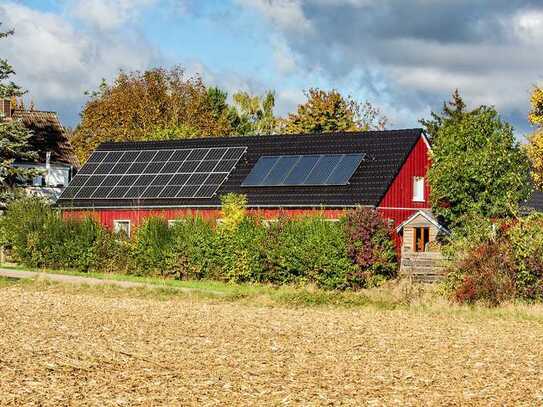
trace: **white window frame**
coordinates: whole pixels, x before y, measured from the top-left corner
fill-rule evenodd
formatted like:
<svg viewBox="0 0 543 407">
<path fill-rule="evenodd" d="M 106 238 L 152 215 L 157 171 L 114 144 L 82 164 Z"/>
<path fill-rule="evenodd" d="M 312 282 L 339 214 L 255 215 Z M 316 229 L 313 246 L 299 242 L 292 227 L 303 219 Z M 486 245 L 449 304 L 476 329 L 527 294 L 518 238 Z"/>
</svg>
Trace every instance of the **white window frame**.
<svg viewBox="0 0 543 407">
<path fill-rule="evenodd" d="M 44 176 L 42 175 L 36 175 L 32 180 L 32 186 L 35 187 L 42 187 L 44 183 Z"/>
<path fill-rule="evenodd" d="M 126 224 L 128 225 L 127 236 L 129 239 L 131 236 L 131 221 L 126 219 L 119 219 L 113 221 L 113 225 L 114 233 L 119 235 L 122 230 L 120 227 L 121 224 Z"/>
<path fill-rule="evenodd" d="M 279 221 L 279 219 L 275 218 L 271 219 L 264 219 L 262 220 L 262 224 L 266 227 L 271 227 L 273 225 L 278 223 Z"/>
<path fill-rule="evenodd" d="M 179 218 L 175 219 L 171 219 L 167 220 L 167 224 L 169 228 L 170 228 L 176 225 L 186 221 L 186 220 L 182 218 Z"/>
<path fill-rule="evenodd" d="M 425 196 L 425 181 L 424 177 L 420 176 L 417 176 L 413 177 L 413 201 L 416 202 L 424 202 L 426 201 Z"/>
</svg>

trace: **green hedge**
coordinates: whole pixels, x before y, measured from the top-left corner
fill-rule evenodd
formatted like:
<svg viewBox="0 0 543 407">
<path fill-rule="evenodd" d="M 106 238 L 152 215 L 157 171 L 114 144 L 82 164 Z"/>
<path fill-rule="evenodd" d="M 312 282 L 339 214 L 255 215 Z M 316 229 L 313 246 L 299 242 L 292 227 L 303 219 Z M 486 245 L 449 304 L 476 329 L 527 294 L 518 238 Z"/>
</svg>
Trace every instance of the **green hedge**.
<svg viewBox="0 0 543 407">
<path fill-rule="evenodd" d="M 7 239 L 12 246 L 14 255 L 19 262 L 32 267 L 63 268 L 81 271 L 113 272 L 160 276 L 182 279 L 210 279 L 231 282 L 254 282 L 278 284 L 311 284 L 328 289 L 360 288 L 372 283 L 361 281 L 363 275 L 373 278 L 376 269 L 383 269 L 383 256 L 375 256 L 376 265 L 370 260 L 361 268 L 348 249 L 354 245 L 372 244 L 370 251 L 393 247 L 390 237 L 379 230 L 379 245 L 373 237 L 368 243 L 352 241 L 356 238 L 352 231 L 357 217 L 351 217 L 350 221 L 331 222 L 319 216 L 292 219 L 284 218 L 270 225 L 245 213 L 245 198 L 228 194 L 223 200 L 222 221 L 218 224 L 196 217 L 183 218 L 170 227 L 163 218 L 149 218 L 137 228 L 131 239 L 123 239 L 102 228 L 93 219 L 65 220 L 44 202 L 33 199 L 24 199 L 11 204 L 1 226 L 9 231 Z M 392 277 L 397 266 L 394 258 L 387 255 L 386 270 L 387 277 Z M 365 220 L 369 216 L 379 216 L 375 213 L 365 214 Z M 380 244 L 388 239 L 387 245 Z"/>
</svg>

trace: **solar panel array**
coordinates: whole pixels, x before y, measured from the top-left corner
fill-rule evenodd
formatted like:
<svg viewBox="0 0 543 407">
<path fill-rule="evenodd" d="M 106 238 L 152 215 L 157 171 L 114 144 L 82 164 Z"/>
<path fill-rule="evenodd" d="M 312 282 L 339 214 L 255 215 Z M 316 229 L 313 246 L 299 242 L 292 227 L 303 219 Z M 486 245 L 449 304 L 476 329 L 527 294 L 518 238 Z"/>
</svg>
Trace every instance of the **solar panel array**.
<svg viewBox="0 0 543 407">
<path fill-rule="evenodd" d="M 261 156 L 258 161 L 242 184 L 242 186 L 307 186 L 330 185 L 346 185 L 364 158 L 364 153 L 354 154 L 297 155 L 273 156 Z"/>
<path fill-rule="evenodd" d="M 170 149 L 166 150 L 95 151 L 60 197 L 62 199 L 150 199 L 187 198 L 212 198 L 246 151 L 246 147 L 224 147 L 219 148 Z"/>
</svg>

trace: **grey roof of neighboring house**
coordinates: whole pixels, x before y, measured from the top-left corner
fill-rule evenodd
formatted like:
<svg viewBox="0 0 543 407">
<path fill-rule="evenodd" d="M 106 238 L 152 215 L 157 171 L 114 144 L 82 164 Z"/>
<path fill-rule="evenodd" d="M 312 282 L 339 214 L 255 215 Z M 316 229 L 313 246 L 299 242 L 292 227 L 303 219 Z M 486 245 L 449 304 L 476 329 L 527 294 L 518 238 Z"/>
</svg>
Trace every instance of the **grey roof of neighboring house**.
<svg viewBox="0 0 543 407">
<path fill-rule="evenodd" d="M 543 191 L 534 191 L 531 196 L 522 206 L 524 210 L 530 211 L 543 212 Z"/>
<path fill-rule="evenodd" d="M 79 164 L 78 160 L 70 143 L 67 131 L 61 123 L 56 112 L 41 111 L 33 110 L 13 109 L 11 118 L 21 120 L 25 127 L 32 131 L 31 143 L 33 147 L 38 153 L 38 161 L 45 162 L 47 152 L 51 152 L 51 161 L 73 165 L 77 168 Z"/>
</svg>

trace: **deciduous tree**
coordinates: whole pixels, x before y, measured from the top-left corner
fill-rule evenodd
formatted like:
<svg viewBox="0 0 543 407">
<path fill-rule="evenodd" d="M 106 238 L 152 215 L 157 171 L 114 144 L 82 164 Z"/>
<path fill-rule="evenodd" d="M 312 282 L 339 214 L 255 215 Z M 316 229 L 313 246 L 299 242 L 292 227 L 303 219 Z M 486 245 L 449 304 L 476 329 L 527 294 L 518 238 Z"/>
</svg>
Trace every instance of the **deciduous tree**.
<svg viewBox="0 0 543 407">
<path fill-rule="evenodd" d="M 381 111 L 368 102 L 362 103 L 350 97 L 345 98 L 336 90 L 326 91 L 315 88 L 310 88 L 306 93 L 307 101 L 303 104 L 299 105 L 296 113 L 290 114 L 282 123 L 283 131 L 287 133 L 319 133 L 328 132 L 361 131 L 377 129 L 384 129 L 388 119 L 379 112 Z"/>
<path fill-rule="evenodd" d="M 142 72 L 121 72 L 112 85 L 103 81 L 98 90 L 89 94 L 90 98 L 84 107 L 81 116 L 81 121 L 72 139 L 72 143 L 80 160 L 84 162 L 93 150 L 101 143 L 107 141 L 133 141 L 163 138 L 174 138 L 229 135 L 233 132 L 228 115 L 221 111 L 221 96 L 219 92 L 208 91 L 200 77 L 186 75 L 182 68 L 176 67 L 170 70 L 158 68 Z"/>
<path fill-rule="evenodd" d="M 534 132 L 529 137 L 529 142 L 526 148 L 527 153 L 531 161 L 532 167 L 532 176 L 536 189 L 543 189 L 543 88 L 539 87 L 534 87 L 531 97 L 531 110 L 528 117 L 530 121 L 536 128 Z"/>
<path fill-rule="evenodd" d="M 253 95 L 243 91 L 233 94 L 234 107 L 238 117 L 236 129 L 236 133 L 240 135 L 259 135 L 272 134 L 276 133 L 278 121 L 274 115 L 275 99 L 275 94 L 271 91 L 266 92 L 263 96 Z"/>
<path fill-rule="evenodd" d="M 515 213 L 518 203 L 526 199 L 530 191 L 529 182 L 529 168 L 526 156 L 515 138 L 511 125 L 501 120 L 494 107 L 482 106 L 477 109 L 454 120 L 444 120 L 442 126 L 437 131 L 433 146 L 432 166 L 429 171 L 429 180 L 431 187 L 431 201 L 434 212 L 449 223 L 456 223 L 463 215 L 478 214 L 487 217 L 505 217 Z"/>
</svg>

